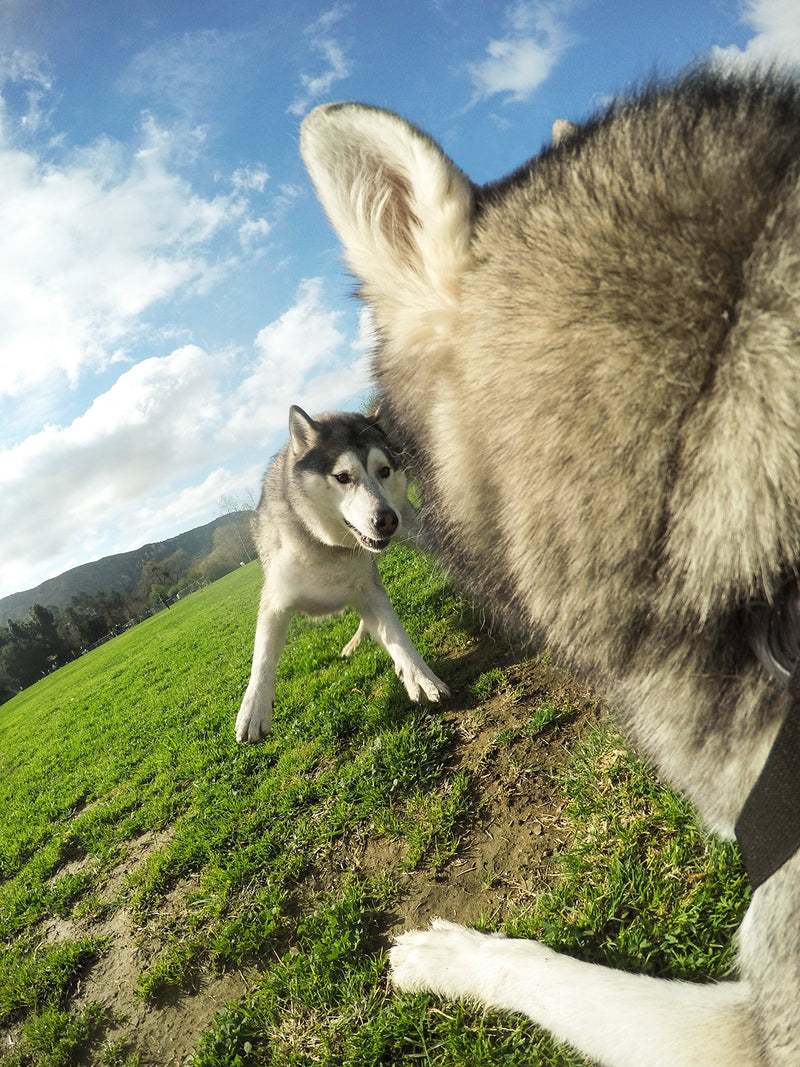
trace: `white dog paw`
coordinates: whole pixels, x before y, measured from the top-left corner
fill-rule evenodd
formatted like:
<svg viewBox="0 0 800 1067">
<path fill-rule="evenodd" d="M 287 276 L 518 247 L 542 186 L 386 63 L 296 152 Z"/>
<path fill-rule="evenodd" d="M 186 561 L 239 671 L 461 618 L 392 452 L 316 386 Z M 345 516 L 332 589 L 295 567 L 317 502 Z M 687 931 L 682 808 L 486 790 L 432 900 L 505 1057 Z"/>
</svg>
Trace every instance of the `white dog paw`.
<svg viewBox="0 0 800 1067">
<path fill-rule="evenodd" d="M 270 733 L 272 712 L 272 701 L 268 702 L 265 706 L 248 699 L 246 694 L 236 719 L 235 734 L 237 742 L 244 743 L 252 743 L 258 741 Z"/>
<path fill-rule="evenodd" d="M 483 974 L 482 951 L 488 942 L 494 940 L 497 935 L 487 935 L 441 919 L 434 919 L 428 929 L 405 932 L 398 937 L 389 954 L 392 981 L 398 989 L 408 992 L 427 991 L 452 999 L 478 994 Z"/>
<path fill-rule="evenodd" d="M 422 686 L 427 698 L 431 702 L 438 702 L 442 699 L 450 698 L 451 694 L 449 687 L 440 679 L 433 674 L 423 679 Z"/>
<path fill-rule="evenodd" d="M 448 686 L 434 674 L 428 670 L 424 671 L 412 666 L 407 668 L 401 668 L 397 670 L 398 677 L 402 680 L 410 699 L 416 703 L 427 701 L 435 703 L 444 698 L 448 698 L 451 694 Z"/>
</svg>

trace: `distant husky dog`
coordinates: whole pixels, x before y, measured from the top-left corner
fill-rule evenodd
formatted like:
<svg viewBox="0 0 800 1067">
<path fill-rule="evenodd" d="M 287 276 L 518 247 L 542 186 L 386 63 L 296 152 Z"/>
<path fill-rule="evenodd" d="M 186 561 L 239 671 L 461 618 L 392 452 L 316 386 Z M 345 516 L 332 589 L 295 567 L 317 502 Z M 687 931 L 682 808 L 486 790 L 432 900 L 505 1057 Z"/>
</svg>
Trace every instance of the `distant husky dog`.
<svg viewBox="0 0 800 1067">
<path fill-rule="evenodd" d="M 409 533 L 416 533 L 416 513 L 407 496 L 407 478 L 376 419 L 353 413 L 330 413 L 311 418 L 298 406 L 290 408 L 290 440 L 267 468 L 255 522 L 255 539 L 265 576 L 258 618 L 251 675 L 236 722 L 236 737 L 239 742 L 256 741 L 270 730 L 277 664 L 284 646 L 291 616 L 295 609 L 311 616 L 329 615 L 352 605 L 361 615 L 360 627 L 341 653 L 347 657 L 354 651 L 366 629 L 390 655 L 411 699 L 436 701 L 450 693 L 446 685 L 425 664 L 402 626 L 381 583 L 375 559 L 405 527 Z"/>
<path fill-rule="evenodd" d="M 615 104 L 578 130 L 560 125 L 555 142 L 512 175 L 492 185 L 476 188 L 431 139 L 394 114 L 355 104 L 323 105 L 305 118 L 301 146 L 305 161 L 378 324 L 375 375 L 393 422 L 424 479 L 429 536 L 455 572 L 507 622 L 544 638 L 591 680 L 604 682 L 632 739 L 720 835 L 729 839 L 791 703 L 787 691 L 763 665 L 777 660 L 785 582 L 800 569 L 800 95 L 796 83 L 773 74 L 733 77 L 706 69 Z M 628 974 L 564 957 L 537 942 L 491 937 L 443 922 L 401 937 L 390 955 L 395 984 L 524 1012 L 596 1062 L 619 1066 L 800 1065 L 800 854 L 795 852 L 755 893 L 739 935 L 739 981 L 700 986 Z M 750 608 L 755 600 L 773 604 L 766 621 Z"/>
</svg>

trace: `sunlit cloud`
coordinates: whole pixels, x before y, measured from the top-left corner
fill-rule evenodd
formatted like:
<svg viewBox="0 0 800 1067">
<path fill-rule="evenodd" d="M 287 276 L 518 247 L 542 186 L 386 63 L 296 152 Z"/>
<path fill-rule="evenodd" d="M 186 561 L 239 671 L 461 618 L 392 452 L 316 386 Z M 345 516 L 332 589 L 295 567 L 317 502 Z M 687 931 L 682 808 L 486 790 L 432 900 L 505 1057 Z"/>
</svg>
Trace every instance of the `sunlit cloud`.
<svg viewBox="0 0 800 1067">
<path fill-rule="evenodd" d="M 63 553 L 82 545 L 88 559 L 99 535 L 133 546 L 139 537 L 153 539 L 153 529 L 168 537 L 178 525 L 200 521 L 219 496 L 258 487 L 255 478 L 286 433 L 289 406 L 297 401 L 315 412 L 340 406 L 367 387 L 367 356 L 363 339 L 364 328 L 352 329 L 343 321 L 344 313 L 328 306 L 320 278 L 302 281 L 292 306 L 258 332 L 250 352 L 209 352 L 196 345 L 185 345 L 165 356 L 148 358 L 124 370 L 110 388 L 98 396 L 82 414 L 63 427 L 49 426 L 0 453 L 0 489 L 6 510 L 16 518 L 0 530 L 0 587 L 21 588 L 22 575 L 52 559 L 54 572 L 71 564 Z"/>
<path fill-rule="evenodd" d="M 3 229 L 3 249 L 0 255 L 0 349 L 3 353 L 4 373 L 0 379 L 0 394 L 15 395 L 58 371 L 74 384 L 86 369 L 101 369 L 118 357 L 144 327 L 142 316 L 157 304 L 178 293 L 207 292 L 226 269 L 225 258 L 209 253 L 209 241 L 229 229 L 233 235 L 244 222 L 246 202 L 232 194 L 209 198 L 198 195 L 170 165 L 168 137 L 149 119 L 140 130 L 139 142 L 132 151 L 108 137 L 69 152 L 58 164 L 6 143 L 1 149 L 0 221 Z"/>
<path fill-rule="evenodd" d="M 312 50 L 324 60 L 324 69 L 316 75 L 302 74 L 300 78 L 302 89 L 294 98 L 288 109 L 289 114 L 303 116 L 313 104 L 319 102 L 329 95 L 334 85 L 350 76 L 352 72 L 352 63 L 348 58 L 343 47 L 331 32 L 333 26 L 341 20 L 350 8 L 346 5 L 336 4 L 333 8 L 324 14 L 305 30 L 306 35 Z"/>
<path fill-rule="evenodd" d="M 119 87 L 123 92 L 144 98 L 151 103 L 194 121 L 207 110 L 214 97 L 221 80 L 232 67 L 237 67 L 247 40 L 241 33 L 224 32 L 216 29 L 199 29 L 155 42 L 134 57 L 119 80 Z"/>
<path fill-rule="evenodd" d="M 509 30 L 503 38 L 490 40 L 485 60 L 470 65 L 469 72 L 475 91 L 471 104 L 499 94 L 507 94 L 508 101 L 523 102 L 547 79 L 573 40 L 565 22 L 565 15 L 571 6 L 571 2 L 555 2 L 519 3 L 507 10 L 505 20 Z"/>
<path fill-rule="evenodd" d="M 714 48 L 711 53 L 713 61 L 727 68 L 781 65 L 796 67 L 800 65 L 800 5 L 794 0 L 746 0 L 742 7 L 741 21 L 756 32 L 743 49 L 733 45 L 727 48 Z"/>
<path fill-rule="evenodd" d="M 343 320 L 343 313 L 328 306 L 324 300 L 322 279 L 314 278 L 302 281 L 295 302 L 283 315 L 260 331 L 254 342 L 256 357 L 250 373 L 244 378 L 237 392 L 228 431 L 238 440 L 263 441 L 285 427 L 289 405 L 296 403 L 315 409 L 328 410 L 367 387 L 368 374 L 364 349 L 359 337 L 349 338 Z M 326 381 L 323 389 L 318 386 L 321 377 Z"/>
<path fill-rule="evenodd" d="M 19 132 L 29 136 L 38 133 L 49 124 L 50 114 L 49 99 L 53 85 L 53 76 L 47 58 L 29 49 L 15 48 L 4 54 L 0 53 L 0 96 L 15 92 L 19 98 L 15 119 Z"/>
<path fill-rule="evenodd" d="M 231 184 L 235 191 L 248 193 L 253 192 L 263 193 L 270 178 L 269 173 L 265 167 L 258 167 L 250 166 L 236 169 L 231 178 Z"/>
</svg>

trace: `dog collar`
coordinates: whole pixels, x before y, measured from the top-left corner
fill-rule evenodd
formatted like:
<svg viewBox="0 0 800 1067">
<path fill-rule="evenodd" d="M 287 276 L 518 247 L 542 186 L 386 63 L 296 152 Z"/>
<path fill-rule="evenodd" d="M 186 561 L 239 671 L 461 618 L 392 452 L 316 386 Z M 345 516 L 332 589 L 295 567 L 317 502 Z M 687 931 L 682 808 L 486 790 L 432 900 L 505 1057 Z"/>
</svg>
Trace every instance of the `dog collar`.
<svg viewBox="0 0 800 1067">
<path fill-rule="evenodd" d="M 774 874 L 800 847 L 800 586 L 792 580 L 779 594 L 774 605 L 761 605 L 751 616 L 751 645 L 759 660 L 772 676 L 788 686 L 790 697 L 789 710 L 779 730 L 763 768 L 746 800 L 735 826 L 735 834 L 751 885 L 754 891 Z"/>
</svg>

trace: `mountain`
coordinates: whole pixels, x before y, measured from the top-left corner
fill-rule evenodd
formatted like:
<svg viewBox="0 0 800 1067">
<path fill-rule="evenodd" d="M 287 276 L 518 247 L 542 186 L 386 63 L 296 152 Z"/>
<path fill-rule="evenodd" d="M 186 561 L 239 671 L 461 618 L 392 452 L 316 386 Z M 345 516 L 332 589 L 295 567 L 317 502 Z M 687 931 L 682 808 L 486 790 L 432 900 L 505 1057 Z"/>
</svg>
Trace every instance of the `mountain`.
<svg viewBox="0 0 800 1067">
<path fill-rule="evenodd" d="M 218 527 L 244 517 L 250 513 L 235 512 L 161 542 L 148 544 L 138 549 L 113 555 L 73 568 L 30 589 L 0 598 L 0 625 L 6 625 L 9 619 L 20 620 L 26 618 L 32 605 L 36 603 L 62 610 L 69 606 L 73 596 L 81 592 L 93 595 L 102 592 L 108 594 L 132 590 L 137 587 L 144 564 L 151 560 L 163 560 L 182 549 L 190 559 L 199 561 L 210 554 L 214 546 L 214 532 Z"/>
</svg>

